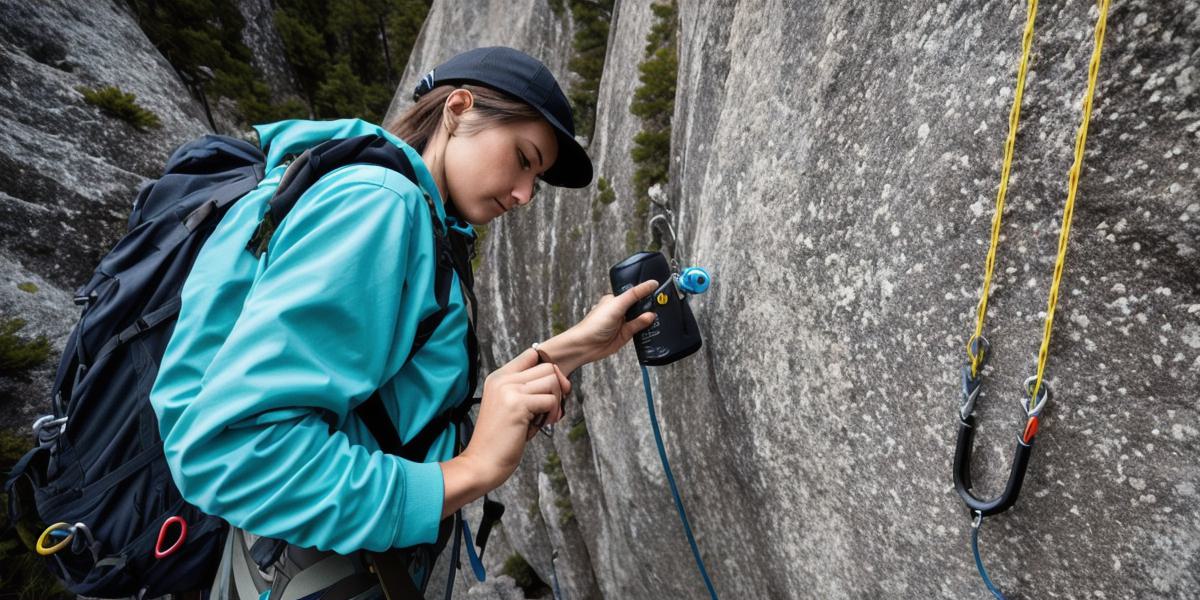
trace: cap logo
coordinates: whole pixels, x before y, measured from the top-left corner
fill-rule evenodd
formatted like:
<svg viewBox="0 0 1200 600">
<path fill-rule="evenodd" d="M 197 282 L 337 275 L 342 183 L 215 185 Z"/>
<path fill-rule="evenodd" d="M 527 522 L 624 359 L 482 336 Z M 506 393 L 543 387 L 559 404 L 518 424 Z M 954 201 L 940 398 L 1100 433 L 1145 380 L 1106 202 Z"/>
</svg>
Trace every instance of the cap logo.
<svg viewBox="0 0 1200 600">
<path fill-rule="evenodd" d="M 414 101 L 418 99 L 426 93 L 432 90 L 435 82 L 435 69 L 426 74 L 421 80 L 415 90 L 413 96 Z"/>
</svg>

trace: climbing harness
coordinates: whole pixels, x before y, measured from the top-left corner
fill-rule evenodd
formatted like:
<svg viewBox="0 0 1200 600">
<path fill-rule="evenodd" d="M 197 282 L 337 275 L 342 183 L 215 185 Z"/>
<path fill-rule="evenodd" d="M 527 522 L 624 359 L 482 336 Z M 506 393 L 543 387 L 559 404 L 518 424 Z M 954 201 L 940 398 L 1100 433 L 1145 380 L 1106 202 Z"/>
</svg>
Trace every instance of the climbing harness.
<svg viewBox="0 0 1200 600">
<path fill-rule="evenodd" d="M 666 238 L 663 245 L 671 253 L 670 266 L 666 257 L 661 252 L 640 252 L 610 268 L 610 280 L 614 294 L 619 294 L 640 283 L 652 279 L 663 282 L 647 299 L 632 308 L 625 318 L 629 321 L 646 311 L 655 311 L 659 316 L 652 325 L 635 336 L 634 341 L 640 364 L 649 417 L 658 452 L 674 502 L 695 561 L 711 598 L 717 600 L 718 596 L 702 559 L 667 456 L 656 414 L 647 365 L 661 366 L 677 361 L 697 351 L 702 344 L 697 325 L 687 302 L 687 296 L 706 292 L 712 281 L 710 274 L 701 267 L 690 267 L 680 270 L 675 252 L 677 248 L 674 231 L 666 217 L 658 215 L 649 222 L 653 233 L 657 226 Z"/>
<path fill-rule="evenodd" d="M 1077 133 L 1073 163 L 1068 176 L 1068 194 L 1063 211 L 1056 262 L 1054 268 L 1036 373 L 1025 380 L 1022 406 L 1026 414 L 1026 422 L 1017 444 L 1007 484 L 999 496 L 988 501 L 973 495 L 970 467 L 975 421 L 972 413 L 982 386 L 983 370 L 990 353 L 990 345 L 983 333 L 988 299 L 999 239 L 1001 222 L 1008 185 L 1037 10 L 1037 0 L 1028 0 L 1027 18 L 1022 41 L 1022 53 L 1010 115 L 1001 176 L 992 223 L 990 244 L 986 260 L 983 285 L 977 309 L 976 328 L 966 344 L 967 361 L 962 370 L 959 414 L 960 420 L 955 453 L 954 476 L 956 490 L 973 515 L 972 530 L 972 548 L 977 568 L 985 584 L 996 598 L 1005 598 L 986 573 L 978 549 L 978 535 L 984 518 L 1005 511 L 1016 503 L 1030 458 L 1041 415 L 1052 396 L 1048 383 L 1043 379 L 1066 253 L 1097 79 L 1110 0 L 1098 0 L 1099 12 L 1094 31 L 1094 46 L 1088 70 L 1088 83 L 1083 102 L 1082 120 Z"/>
</svg>

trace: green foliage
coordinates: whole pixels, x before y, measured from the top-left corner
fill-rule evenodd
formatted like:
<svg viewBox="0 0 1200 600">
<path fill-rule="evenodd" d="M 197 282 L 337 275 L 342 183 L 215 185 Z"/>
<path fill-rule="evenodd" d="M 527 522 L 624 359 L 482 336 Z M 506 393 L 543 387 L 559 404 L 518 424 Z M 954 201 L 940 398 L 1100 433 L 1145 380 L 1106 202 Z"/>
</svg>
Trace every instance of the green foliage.
<svg viewBox="0 0 1200 600">
<path fill-rule="evenodd" d="M 472 272 L 478 272 L 480 267 L 484 248 L 484 241 L 488 234 L 488 226 L 484 225 L 475 225 L 474 228 L 476 232 L 476 236 L 474 244 L 474 256 L 472 260 Z"/>
<path fill-rule="evenodd" d="M 561 17 L 563 13 L 564 9 L 564 0 L 548 0 L 548 3 L 551 10 L 556 17 Z"/>
<path fill-rule="evenodd" d="M 27 325 L 24 320 L 17 318 L 5 318 L 0 321 L 0 376 L 30 381 L 29 371 L 42 365 L 49 358 L 51 349 L 49 341 L 43 336 L 39 336 L 31 341 L 18 333 Z"/>
<path fill-rule="evenodd" d="M 399 74 L 416 40 L 429 8 L 423 0 L 277 0 L 276 22 L 285 47 L 286 57 L 295 70 L 299 86 L 318 118 L 358 117 L 378 123 L 385 114 L 395 90 Z"/>
<path fill-rule="evenodd" d="M 635 227 L 628 229 L 626 237 L 626 250 L 633 252 L 643 244 L 641 226 L 649 215 L 650 200 L 648 190 L 656 184 L 666 184 L 669 172 L 671 126 L 678 73 L 678 52 L 676 46 L 677 11 L 675 1 L 652 6 L 656 21 L 648 35 L 644 60 L 639 67 L 639 84 L 629 110 L 642 119 L 643 128 L 635 137 L 631 154 L 635 164 L 633 183 L 636 200 L 634 216 Z"/>
<path fill-rule="evenodd" d="M 613 4 L 613 0 L 570 0 L 576 31 L 573 40 L 573 54 L 567 67 L 579 77 L 568 93 L 576 123 L 576 133 L 590 139 L 594 132 L 598 91 L 605 62 Z"/>
<path fill-rule="evenodd" d="M 501 569 L 501 574 L 511 576 L 517 585 L 525 592 L 525 597 L 530 598 L 542 597 L 546 592 L 550 591 L 547 585 L 540 578 L 532 567 L 521 555 L 514 553 L 506 559 Z"/>
<path fill-rule="evenodd" d="M 590 438 L 590 434 L 586 424 L 586 418 L 581 418 L 574 423 L 568 433 L 568 440 L 574 443 L 576 443 L 584 439 Z"/>
<path fill-rule="evenodd" d="M 272 101 L 270 90 L 251 62 L 251 51 L 240 41 L 244 24 L 235 0 L 126 0 L 149 38 L 174 67 L 192 91 L 213 103 L 221 96 L 236 101 L 240 118 L 252 123 L 313 116 L 320 118 L 359 117 L 377 122 L 386 111 L 399 75 L 430 8 L 425 0 L 274 0 L 276 25 L 284 44 L 284 54 L 305 100 Z"/>
<path fill-rule="evenodd" d="M 245 23 L 234 0 L 126 0 L 144 32 L 193 92 L 212 104 L 222 97 L 233 100 L 238 108 L 239 117 L 251 123 L 304 116 L 308 113 L 304 106 L 296 101 L 272 104 L 270 92 L 260 75 L 251 65 L 252 53 L 242 42 L 242 33 Z"/>
<path fill-rule="evenodd" d="M 9 529 L 7 510 L 0 510 L 0 564 L 5 565 L 0 571 L 0 596 L 17 600 L 69 600 L 75 597 L 66 592 L 46 568 L 34 552 L 28 548 L 22 540 L 20 534 L 30 537 L 39 533 L 26 531 L 24 527 Z M 7 430 L 0 430 L 0 472 L 6 473 L 33 444 L 31 439 Z M 7 507 L 7 497 L 0 488 L 0 506 Z"/>
<path fill-rule="evenodd" d="M 603 204 L 608 205 L 615 201 L 615 193 L 610 184 L 604 177 L 599 177 L 597 183 L 600 193 L 597 199 Z"/>
<path fill-rule="evenodd" d="M 39 289 L 37 285 L 31 282 L 25 282 L 17 285 L 17 287 L 19 290 L 32 294 L 38 293 Z"/>
<path fill-rule="evenodd" d="M 552 304 L 551 309 L 552 324 L 551 325 L 552 335 L 556 336 L 562 333 L 568 329 L 566 322 L 566 310 L 561 302 L 556 301 Z"/>
<path fill-rule="evenodd" d="M 560 510 L 560 525 L 565 526 L 574 519 L 573 506 L 571 502 L 569 484 L 559 456 L 557 452 L 551 452 L 547 457 L 542 470 L 549 478 L 551 486 L 555 493 L 555 506 Z"/>
<path fill-rule="evenodd" d="M 137 105 L 135 95 L 131 93 L 126 93 L 114 86 L 108 86 L 96 89 L 87 88 L 81 86 L 76 89 L 83 94 L 85 101 L 99 108 L 108 115 L 126 122 L 141 130 L 161 127 L 161 122 L 156 114 Z"/>
</svg>

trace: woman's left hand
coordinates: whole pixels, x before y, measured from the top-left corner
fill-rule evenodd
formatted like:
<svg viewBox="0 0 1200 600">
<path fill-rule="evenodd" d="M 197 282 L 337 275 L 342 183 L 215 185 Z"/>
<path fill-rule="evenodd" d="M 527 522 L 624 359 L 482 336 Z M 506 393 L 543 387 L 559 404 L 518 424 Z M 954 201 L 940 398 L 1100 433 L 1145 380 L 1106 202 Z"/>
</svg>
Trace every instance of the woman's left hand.
<svg viewBox="0 0 1200 600">
<path fill-rule="evenodd" d="M 602 359 L 615 353 L 638 333 L 653 324 L 658 316 L 653 312 L 646 312 L 626 323 L 625 316 L 629 309 L 652 293 L 660 285 L 656 281 L 650 280 L 637 285 L 618 296 L 604 295 L 581 321 L 566 331 L 540 344 L 540 348 L 549 361 L 555 363 L 568 376 L 576 369 L 584 364 Z"/>
</svg>

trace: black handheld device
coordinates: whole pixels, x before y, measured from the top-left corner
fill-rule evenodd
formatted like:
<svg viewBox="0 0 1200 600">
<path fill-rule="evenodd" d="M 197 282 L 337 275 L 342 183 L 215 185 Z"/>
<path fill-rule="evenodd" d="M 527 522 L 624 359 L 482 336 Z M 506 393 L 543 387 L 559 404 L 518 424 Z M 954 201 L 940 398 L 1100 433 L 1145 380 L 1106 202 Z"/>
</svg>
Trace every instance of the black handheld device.
<svg viewBox="0 0 1200 600">
<path fill-rule="evenodd" d="M 699 329 L 687 300 L 687 295 L 681 292 L 666 257 L 661 252 L 638 252 L 610 268 L 610 282 L 614 294 L 618 295 L 642 282 L 653 279 L 662 284 L 654 294 L 634 306 L 626 315 L 627 322 L 647 311 L 655 311 L 658 316 L 654 324 L 634 336 L 634 344 L 640 364 L 651 366 L 660 366 L 669 364 L 691 355 L 701 348 L 702 342 Z"/>
</svg>

